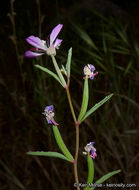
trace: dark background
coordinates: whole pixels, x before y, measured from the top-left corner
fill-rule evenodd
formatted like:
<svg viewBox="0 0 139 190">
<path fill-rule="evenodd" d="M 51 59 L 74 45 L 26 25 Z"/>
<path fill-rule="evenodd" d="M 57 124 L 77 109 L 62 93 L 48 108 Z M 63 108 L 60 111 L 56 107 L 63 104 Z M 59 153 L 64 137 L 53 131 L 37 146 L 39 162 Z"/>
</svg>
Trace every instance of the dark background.
<svg viewBox="0 0 139 190">
<path fill-rule="evenodd" d="M 74 178 L 72 165 L 62 160 L 54 158 L 49 158 L 33 157 L 25 154 L 28 150 L 60 151 L 57 146 L 51 128 L 47 123 L 42 113 L 46 105 L 54 104 L 56 116 L 56 121 L 61 124 L 59 129 L 64 140 L 70 151 L 74 154 L 75 146 L 75 132 L 71 115 L 65 92 L 56 81 L 49 76 L 36 69 L 33 64 L 40 64 L 53 70 L 53 66 L 49 57 L 45 56 L 35 59 L 30 59 L 24 58 L 24 52 L 31 47 L 26 43 L 25 38 L 31 35 L 39 36 L 44 40 L 50 32 L 58 23 L 62 23 L 64 26 L 59 36 L 63 41 L 61 46 L 57 53 L 57 58 L 59 65 L 65 65 L 68 48 L 73 47 L 73 54 L 71 76 L 71 84 L 70 88 L 74 107 L 77 115 L 79 112 L 82 98 L 83 80 L 83 68 L 86 63 L 94 64 L 99 74 L 93 81 L 89 81 L 90 97 L 89 104 L 89 108 L 109 94 L 114 93 L 112 99 L 100 108 L 80 126 L 79 173 L 79 181 L 85 183 L 87 176 L 87 166 L 86 157 L 82 154 L 85 145 L 91 141 L 95 141 L 95 146 L 97 150 L 97 157 L 94 162 L 95 166 L 95 181 L 105 174 L 114 170 L 121 169 L 121 173 L 111 178 L 108 183 L 129 183 L 137 185 L 139 177 L 137 173 L 138 162 L 138 115 L 139 105 L 137 101 L 138 96 L 139 74 L 139 48 L 138 44 L 139 38 L 139 5 L 138 1 L 94 0 L 71 1 L 54 0 L 18 1 L 16 0 L 13 4 L 12 1 L 3 1 L 0 8 L 0 79 L 0 154 L 0 190 L 14 190 L 23 189 L 30 190 L 59 189 L 63 190 L 73 189 Z M 97 50 L 88 44 L 81 31 L 85 31 L 95 43 Z M 129 189 L 138 189 L 137 188 L 127 188 Z"/>
</svg>

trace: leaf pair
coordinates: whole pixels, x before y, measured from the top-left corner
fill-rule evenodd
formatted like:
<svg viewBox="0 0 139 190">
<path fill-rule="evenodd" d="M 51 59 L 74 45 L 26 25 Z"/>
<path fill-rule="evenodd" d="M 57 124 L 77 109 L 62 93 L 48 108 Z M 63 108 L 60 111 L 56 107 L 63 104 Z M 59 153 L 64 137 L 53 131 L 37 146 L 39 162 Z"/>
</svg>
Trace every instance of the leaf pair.
<svg viewBox="0 0 139 190">
<path fill-rule="evenodd" d="M 54 56 L 52 56 L 52 60 L 56 71 L 58 73 L 56 74 L 50 70 L 46 68 L 39 65 L 35 65 L 35 67 L 36 67 L 43 71 L 47 73 L 54 78 L 64 87 L 66 86 L 66 83 L 64 78 L 62 74 L 60 69 L 59 69 L 58 65 Z M 70 48 L 68 54 L 67 62 L 66 67 L 67 75 L 68 79 L 70 77 L 71 63 L 72 52 L 72 48 Z"/>
<path fill-rule="evenodd" d="M 81 123 L 83 121 L 90 115 L 94 112 L 101 106 L 110 99 L 113 95 L 114 94 L 111 94 L 107 96 L 106 97 L 96 104 L 88 111 L 86 113 L 82 119 L 81 118 Z"/>
<path fill-rule="evenodd" d="M 103 176 L 103 177 L 102 177 L 98 180 L 94 184 L 98 185 L 97 184 L 102 184 L 105 181 L 114 175 L 115 175 L 121 172 L 121 170 L 116 170 L 116 171 L 111 172 Z M 95 189 L 95 187 L 91 187 L 91 188 L 89 188 L 89 190 L 94 190 Z M 97 187 L 97 186 L 96 187 Z"/>
<path fill-rule="evenodd" d="M 87 190 L 92 190 L 96 188 L 94 187 L 89 187 L 89 184 L 93 183 L 94 175 L 94 164 L 92 159 L 88 153 L 88 178 L 87 182 L 88 186 L 84 189 Z M 121 170 L 118 170 L 111 172 L 105 175 L 95 182 L 94 184 L 101 184 L 108 179 L 114 175 L 119 173 L 120 171 L 121 173 Z"/>
<path fill-rule="evenodd" d="M 89 98 L 89 91 L 88 82 L 88 78 L 85 78 L 84 85 L 83 96 L 81 110 L 79 115 L 78 120 L 80 123 L 82 122 L 90 115 L 95 111 L 107 101 L 114 95 L 112 94 L 111 94 L 107 96 L 102 100 L 94 106 L 88 111 L 87 110 Z"/>
<path fill-rule="evenodd" d="M 54 78 L 63 86 L 61 81 L 57 75 L 53 72 L 46 68 L 39 65 L 36 65 L 34 66 L 45 72 L 52 76 Z"/>
<path fill-rule="evenodd" d="M 57 143 L 60 149 L 63 153 L 68 159 L 68 161 L 72 161 L 71 162 L 75 159 L 73 157 L 67 148 L 62 138 L 58 128 L 57 126 L 53 125 L 53 132 Z"/>
<path fill-rule="evenodd" d="M 55 157 L 66 160 L 66 161 L 73 162 L 74 158 L 73 157 L 67 148 L 62 138 L 58 128 L 57 126 L 53 125 L 53 132 L 57 143 L 60 149 L 63 153 L 63 154 L 56 152 L 51 152 L 37 151 L 31 152 L 33 151 L 30 151 L 26 154 L 37 156 L 42 156 Z"/>
</svg>

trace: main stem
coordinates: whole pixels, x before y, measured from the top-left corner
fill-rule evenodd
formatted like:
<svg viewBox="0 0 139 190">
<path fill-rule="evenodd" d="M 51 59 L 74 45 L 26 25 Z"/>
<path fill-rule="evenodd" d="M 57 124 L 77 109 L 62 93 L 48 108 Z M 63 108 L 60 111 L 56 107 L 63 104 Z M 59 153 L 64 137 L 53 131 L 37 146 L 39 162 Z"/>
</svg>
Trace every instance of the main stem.
<svg viewBox="0 0 139 190">
<path fill-rule="evenodd" d="M 76 132 L 76 143 L 75 154 L 74 167 L 74 171 L 75 181 L 77 185 L 77 190 L 80 190 L 80 187 L 78 186 L 79 182 L 78 176 L 77 163 L 78 159 L 79 145 L 79 123 L 77 121 L 74 110 L 72 103 L 70 94 L 69 89 L 69 84 L 66 89 L 67 96 L 71 111 L 75 124 Z"/>
<path fill-rule="evenodd" d="M 78 175 L 77 163 L 78 159 L 79 145 L 79 125 L 76 124 L 75 126 L 76 128 L 76 147 L 75 154 L 74 167 L 74 171 L 75 181 L 77 184 L 77 190 L 80 190 L 80 187 L 78 186 L 79 182 Z"/>
<path fill-rule="evenodd" d="M 71 111 L 75 124 L 75 126 L 77 122 L 74 110 L 72 103 L 70 94 L 69 89 L 69 87 L 67 85 L 66 91 L 69 104 Z"/>
</svg>

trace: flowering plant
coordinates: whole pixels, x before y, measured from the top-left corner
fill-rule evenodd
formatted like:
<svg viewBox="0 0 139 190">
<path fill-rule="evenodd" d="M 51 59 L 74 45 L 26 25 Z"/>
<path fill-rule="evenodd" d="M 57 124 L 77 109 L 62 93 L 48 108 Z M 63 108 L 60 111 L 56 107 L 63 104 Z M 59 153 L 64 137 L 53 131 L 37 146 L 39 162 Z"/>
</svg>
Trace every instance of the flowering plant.
<svg viewBox="0 0 139 190">
<path fill-rule="evenodd" d="M 114 95 L 112 94 L 108 95 L 102 100 L 96 104 L 90 109 L 88 110 L 89 91 L 88 84 L 88 79 L 94 80 L 93 79 L 99 73 L 95 71 L 95 67 L 90 64 L 84 66 L 84 85 L 82 103 L 78 118 L 75 114 L 74 109 L 72 102 L 69 88 L 70 86 L 70 76 L 71 66 L 72 48 L 69 49 L 66 67 L 62 66 L 62 71 L 59 67 L 55 58 L 56 54 L 56 49 L 58 49 L 62 41 L 62 40 L 57 38 L 57 36 L 61 30 L 63 26 L 62 24 L 58 24 L 52 31 L 48 37 L 46 41 L 40 39 L 40 38 L 33 36 L 27 37 L 26 41 L 34 47 L 25 52 L 25 56 L 31 58 L 43 55 L 44 54 L 51 56 L 54 66 L 56 73 L 53 72 L 46 68 L 39 65 L 34 66 L 50 75 L 60 83 L 62 87 L 64 87 L 66 92 L 70 108 L 74 123 L 76 131 L 76 140 L 75 155 L 73 156 L 68 149 L 63 140 L 59 130 L 60 126 L 54 119 L 54 106 L 52 105 L 46 106 L 43 113 L 42 113 L 46 118 L 47 123 L 52 126 L 52 129 L 57 143 L 62 153 L 55 152 L 51 152 L 35 151 L 36 152 L 29 151 L 28 153 L 29 155 L 42 156 L 56 157 L 67 161 L 73 164 L 75 180 L 74 187 L 80 190 L 80 185 L 78 175 L 78 170 L 77 166 L 78 162 L 79 142 L 79 132 L 80 124 L 89 116 L 107 101 Z M 92 190 L 98 185 L 102 183 L 109 178 L 114 175 L 120 172 L 120 170 L 113 171 L 105 175 L 95 182 L 94 181 L 95 186 L 89 185 L 93 183 L 94 173 L 94 165 L 93 161 L 97 156 L 96 149 L 94 146 L 94 142 L 90 142 L 84 147 L 85 151 L 82 154 L 87 155 L 88 169 L 88 179 L 85 186 L 85 190 Z M 66 77 L 62 74 L 64 73 Z"/>
</svg>

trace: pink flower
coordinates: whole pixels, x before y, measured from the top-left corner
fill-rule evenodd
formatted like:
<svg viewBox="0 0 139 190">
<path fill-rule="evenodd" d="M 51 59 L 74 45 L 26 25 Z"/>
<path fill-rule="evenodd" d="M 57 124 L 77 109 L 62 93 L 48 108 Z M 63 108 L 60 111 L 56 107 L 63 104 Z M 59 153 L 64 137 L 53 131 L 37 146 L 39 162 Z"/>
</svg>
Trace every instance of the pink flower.
<svg viewBox="0 0 139 190">
<path fill-rule="evenodd" d="M 95 159 L 96 155 L 97 157 L 96 150 L 93 145 L 94 145 L 94 142 L 91 142 L 87 144 L 84 148 L 86 152 L 85 154 L 89 153 L 91 157 L 91 158 Z"/>
<path fill-rule="evenodd" d="M 54 121 L 54 115 L 55 115 L 53 111 L 54 110 L 54 106 L 52 105 L 49 106 L 46 106 L 43 113 L 41 114 L 45 115 L 46 119 L 48 123 L 49 124 L 53 124 L 57 126 L 60 125 Z"/>
<path fill-rule="evenodd" d="M 32 58 L 43 55 L 43 54 L 54 55 L 55 57 L 56 53 L 56 49 L 59 49 L 59 47 L 61 44 L 62 40 L 57 38 L 57 37 L 63 26 L 62 24 L 58 24 L 52 31 L 50 35 L 49 36 L 46 41 L 44 40 L 42 40 L 38 37 L 33 36 L 29 36 L 26 40 L 29 44 L 33 46 L 34 47 L 29 50 L 25 52 L 25 56 L 29 58 Z"/>
<path fill-rule="evenodd" d="M 97 72 L 94 73 L 95 69 L 95 67 L 93 65 L 89 64 L 85 66 L 84 69 L 84 73 L 85 77 L 84 78 L 86 77 L 91 79 L 92 80 L 95 78 L 93 77 L 99 73 Z"/>
</svg>

